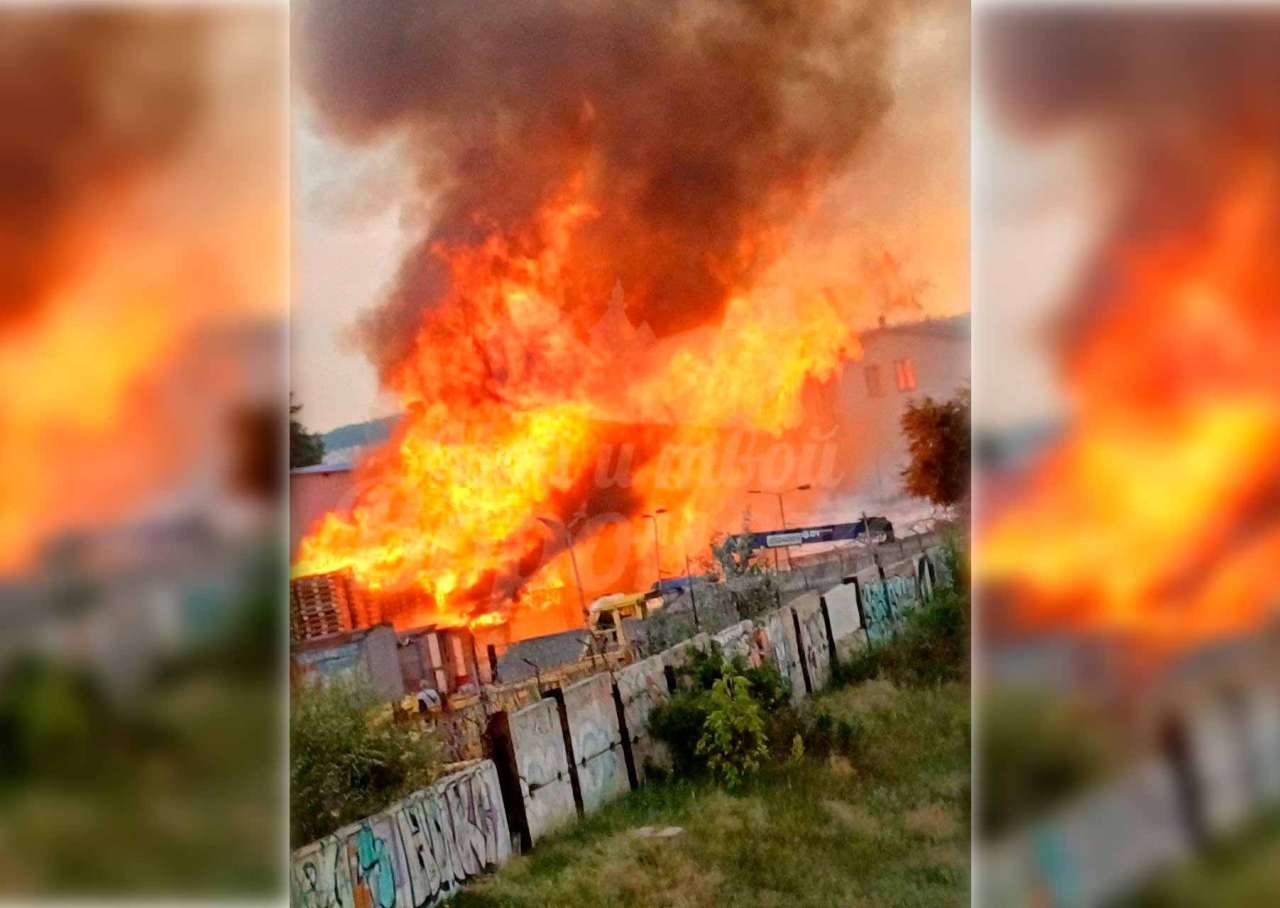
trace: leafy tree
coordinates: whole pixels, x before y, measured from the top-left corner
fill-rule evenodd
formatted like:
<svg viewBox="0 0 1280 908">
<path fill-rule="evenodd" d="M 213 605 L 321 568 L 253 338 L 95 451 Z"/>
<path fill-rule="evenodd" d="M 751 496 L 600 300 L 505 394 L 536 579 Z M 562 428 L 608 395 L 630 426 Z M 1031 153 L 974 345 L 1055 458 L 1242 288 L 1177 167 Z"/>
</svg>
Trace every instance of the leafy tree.
<svg viewBox="0 0 1280 908">
<path fill-rule="evenodd" d="M 293 418 L 302 408 L 302 404 L 295 404 L 291 401 L 289 409 L 290 417 L 289 425 L 290 431 L 290 469 L 320 464 L 323 459 L 325 451 L 324 442 L 320 435 L 308 432 L 299 420 Z"/>
<path fill-rule="evenodd" d="M 711 546 L 714 557 L 719 564 L 725 577 L 745 576 L 753 569 L 752 558 L 753 550 L 750 539 L 745 534 L 727 535 L 712 541 Z"/>
<path fill-rule="evenodd" d="M 290 717 L 290 819 L 293 846 L 299 847 L 350 823 L 380 811 L 398 799 L 433 782 L 440 766 L 439 749 L 434 738 L 417 724 L 400 724 L 378 710 L 385 705 L 369 687 L 349 681 L 337 681 L 322 685 L 304 683 L 295 695 Z"/>
<path fill-rule="evenodd" d="M 912 496 L 926 499 L 939 506 L 951 507 L 967 499 L 969 492 L 970 464 L 970 392 L 966 387 L 950 400 L 939 402 L 928 397 L 909 403 L 901 419 L 902 431 L 907 440 L 911 459 L 909 464 L 902 472 L 905 491 Z"/>
</svg>

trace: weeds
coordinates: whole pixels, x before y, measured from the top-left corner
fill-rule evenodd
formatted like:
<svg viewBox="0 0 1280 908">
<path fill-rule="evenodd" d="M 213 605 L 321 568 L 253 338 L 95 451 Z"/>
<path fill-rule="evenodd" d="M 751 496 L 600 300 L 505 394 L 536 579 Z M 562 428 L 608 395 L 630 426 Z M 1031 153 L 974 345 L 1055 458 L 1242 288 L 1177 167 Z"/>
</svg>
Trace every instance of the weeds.
<svg viewBox="0 0 1280 908">
<path fill-rule="evenodd" d="M 380 811 L 399 798 L 434 781 L 440 766 L 439 749 L 433 737 L 418 726 L 403 725 L 374 714 L 380 699 L 366 687 L 350 683 L 336 682 L 321 686 L 305 686 L 296 696 L 290 716 L 290 804 L 291 838 L 296 848 L 354 821 Z"/>
</svg>

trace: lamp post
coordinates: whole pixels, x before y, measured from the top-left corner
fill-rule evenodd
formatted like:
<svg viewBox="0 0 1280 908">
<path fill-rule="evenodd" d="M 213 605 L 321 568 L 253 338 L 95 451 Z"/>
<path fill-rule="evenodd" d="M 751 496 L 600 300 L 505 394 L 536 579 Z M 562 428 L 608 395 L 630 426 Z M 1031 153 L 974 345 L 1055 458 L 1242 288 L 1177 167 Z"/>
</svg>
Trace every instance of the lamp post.
<svg viewBox="0 0 1280 908">
<path fill-rule="evenodd" d="M 564 523 L 555 518 L 544 516 L 538 516 L 537 519 L 546 526 L 554 531 L 558 530 L 563 533 L 569 554 L 585 626 L 589 628 L 589 613 L 574 551 L 573 540 L 568 528 Z"/>
<path fill-rule="evenodd" d="M 686 551 L 685 557 L 686 569 L 686 576 L 689 582 L 690 600 L 695 629 L 695 633 L 700 633 L 700 623 L 697 609 L 695 588 L 696 584 L 695 579 L 691 571 L 689 557 Z"/>
<path fill-rule="evenodd" d="M 784 491 L 767 491 L 756 489 L 748 490 L 748 494 L 761 495 L 771 495 L 776 497 L 778 502 L 781 522 L 783 531 L 787 529 L 783 499 L 784 494 L 789 491 L 806 491 L 812 488 L 811 484 L 806 483 Z M 789 547 L 783 547 L 787 548 L 788 564 L 789 571 L 792 567 L 789 552 Z M 779 561 L 777 553 L 775 549 L 775 569 L 779 569 Z"/>
<path fill-rule="evenodd" d="M 645 513 L 640 516 L 643 518 L 652 520 L 654 530 L 655 552 L 655 566 L 657 573 L 657 589 L 661 594 L 661 575 L 660 544 L 658 522 L 658 516 L 666 513 L 666 508 L 658 508 L 652 513 Z"/>
</svg>

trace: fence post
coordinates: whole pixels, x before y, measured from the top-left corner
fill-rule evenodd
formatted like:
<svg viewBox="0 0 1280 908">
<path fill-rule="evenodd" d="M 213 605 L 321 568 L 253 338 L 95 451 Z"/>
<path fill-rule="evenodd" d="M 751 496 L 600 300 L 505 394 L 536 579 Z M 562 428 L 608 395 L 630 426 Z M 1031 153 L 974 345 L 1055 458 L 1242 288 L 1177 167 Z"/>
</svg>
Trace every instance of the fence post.
<svg viewBox="0 0 1280 908">
<path fill-rule="evenodd" d="M 839 663 L 834 635 L 827 602 L 825 596 L 821 596 L 819 601 L 829 648 L 829 668 L 833 680 L 838 671 Z"/>
<path fill-rule="evenodd" d="M 615 678 L 612 687 L 613 698 L 616 710 L 623 750 L 624 760 L 627 772 L 630 788 L 635 791 L 640 784 L 632 746 L 632 737 L 627 725 L 625 710 L 620 691 Z"/>
<path fill-rule="evenodd" d="M 806 695 L 811 696 L 813 692 L 813 688 L 804 647 L 804 640 L 798 615 L 792 607 L 791 613 L 797 644 L 797 653 L 801 666 Z"/>
<path fill-rule="evenodd" d="M 567 713 L 567 709 L 562 689 L 558 687 L 548 689 L 544 694 L 544 698 L 549 697 L 556 701 L 563 739 L 563 744 L 567 760 L 569 778 L 574 799 L 576 810 L 580 819 L 585 815 L 584 802 L 577 767 Z"/>
<path fill-rule="evenodd" d="M 519 774 L 512 741 L 508 713 L 504 710 L 490 715 L 484 738 L 484 746 L 488 756 L 495 765 L 509 830 L 514 837 L 518 837 L 520 852 L 527 853 L 533 846 L 519 780 Z"/>
</svg>

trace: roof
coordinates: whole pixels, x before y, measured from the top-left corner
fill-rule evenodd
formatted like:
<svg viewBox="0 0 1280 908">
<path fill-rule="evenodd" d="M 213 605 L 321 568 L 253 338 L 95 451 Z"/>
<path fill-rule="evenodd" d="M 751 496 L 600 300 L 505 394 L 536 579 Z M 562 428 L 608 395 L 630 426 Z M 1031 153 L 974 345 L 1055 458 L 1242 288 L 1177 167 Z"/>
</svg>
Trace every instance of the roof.
<svg viewBox="0 0 1280 908">
<path fill-rule="evenodd" d="M 610 611 L 634 605 L 646 598 L 646 593 L 640 592 L 638 593 L 617 593 L 600 596 L 589 605 L 589 612 L 594 613 L 604 611 Z"/>
<path fill-rule="evenodd" d="M 394 634 L 394 628 L 388 623 L 374 625 L 303 640 L 291 641 L 290 646 L 290 652 L 307 652 L 360 643 L 367 637 L 376 632 L 382 632 L 389 631 Z"/>
<path fill-rule="evenodd" d="M 590 640 L 589 632 L 578 629 L 526 639 L 509 646 L 498 661 L 497 670 L 498 676 L 503 683 L 524 681 L 536 677 L 535 664 L 538 671 L 549 671 L 560 666 L 581 660 L 587 651 Z"/>
<path fill-rule="evenodd" d="M 970 313 L 938 318 L 928 318 L 914 322 L 884 325 L 860 333 L 862 340 L 878 336 L 911 334 L 930 336 L 956 340 L 969 340 L 971 331 L 971 321 Z"/>
<path fill-rule="evenodd" d="M 352 463 L 342 462 L 337 463 L 323 463 L 305 467 L 293 468 L 289 471 L 291 475 L 344 472 L 352 471 L 353 467 Z"/>
</svg>

